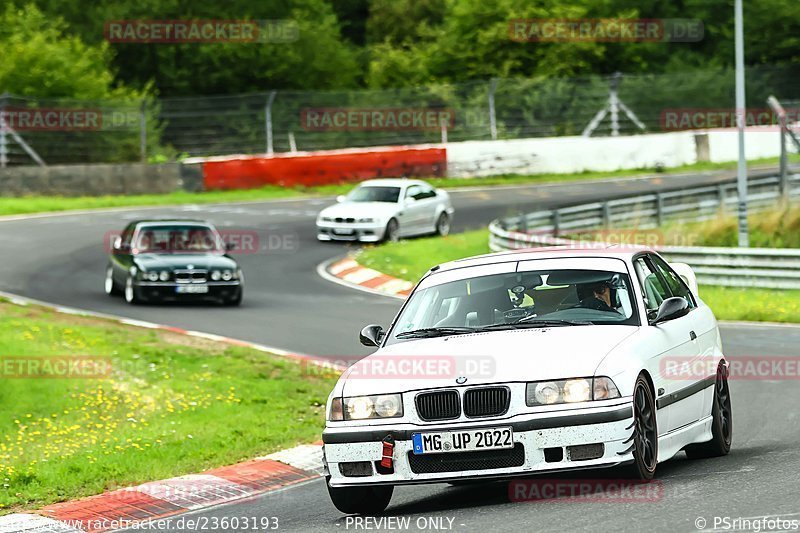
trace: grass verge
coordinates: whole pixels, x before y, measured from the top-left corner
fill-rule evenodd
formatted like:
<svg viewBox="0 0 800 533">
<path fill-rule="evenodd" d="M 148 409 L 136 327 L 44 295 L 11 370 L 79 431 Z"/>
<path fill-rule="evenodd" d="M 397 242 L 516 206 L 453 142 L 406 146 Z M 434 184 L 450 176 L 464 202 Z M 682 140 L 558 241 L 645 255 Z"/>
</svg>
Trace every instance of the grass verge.
<svg viewBox="0 0 800 533">
<path fill-rule="evenodd" d="M 87 209 L 192 204 L 255 201 L 310 196 L 343 194 L 352 189 L 353 184 L 342 184 L 304 188 L 294 188 L 275 186 L 244 190 L 196 192 L 178 191 L 173 193 L 121 196 L 74 197 L 44 196 L 6 197 L 0 202 L 0 216 L 9 215 Z M 432 178 L 425 180 L 437 187 L 454 189 L 462 187 L 531 184 L 632 177 L 655 173 L 655 169 L 633 169 L 610 172 L 585 172 L 568 174 L 504 175 L 476 179 Z M 690 172 L 699 172 L 730 169 L 735 168 L 735 163 L 699 163 L 664 170 L 662 175 Z M 750 165 L 772 165 L 778 163 L 776 158 L 753 160 Z"/>
<path fill-rule="evenodd" d="M 402 241 L 392 244 L 364 248 L 357 258 L 362 265 L 402 279 L 417 281 L 431 266 L 448 261 L 490 252 L 488 245 L 488 230 L 478 230 L 441 238 L 425 238 Z M 700 296 L 713 310 L 719 320 L 768 321 L 777 322 L 800 323 L 800 290 L 745 289 L 703 285 L 700 289 Z"/>
<path fill-rule="evenodd" d="M 0 301 L 0 353 L 1 357 L 104 356 L 110 358 L 111 374 L 102 379 L 56 379 L 12 377 L 18 367 L 0 366 L 0 514 L 80 497 L 138 483 L 185 474 L 234 463 L 277 450 L 318 440 L 324 425 L 324 404 L 335 380 L 332 376 L 306 372 L 298 362 L 250 349 L 163 332 L 125 326 L 100 319 L 61 315 L 37 306 L 19 306 Z"/>
</svg>

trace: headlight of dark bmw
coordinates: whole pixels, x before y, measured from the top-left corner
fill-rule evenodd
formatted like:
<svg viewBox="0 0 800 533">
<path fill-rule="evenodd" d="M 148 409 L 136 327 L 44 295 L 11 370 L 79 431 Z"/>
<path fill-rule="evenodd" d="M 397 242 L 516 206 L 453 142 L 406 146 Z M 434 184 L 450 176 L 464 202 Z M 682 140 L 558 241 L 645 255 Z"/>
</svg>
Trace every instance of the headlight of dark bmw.
<svg viewBox="0 0 800 533">
<path fill-rule="evenodd" d="M 532 382 L 526 384 L 526 403 L 528 407 L 568 403 L 574 403 L 617 398 L 621 397 L 620 393 L 613 380 L 607 377 L 597 377 L 593 378 L 574 378 L 562 380 Z"/>
</svg>

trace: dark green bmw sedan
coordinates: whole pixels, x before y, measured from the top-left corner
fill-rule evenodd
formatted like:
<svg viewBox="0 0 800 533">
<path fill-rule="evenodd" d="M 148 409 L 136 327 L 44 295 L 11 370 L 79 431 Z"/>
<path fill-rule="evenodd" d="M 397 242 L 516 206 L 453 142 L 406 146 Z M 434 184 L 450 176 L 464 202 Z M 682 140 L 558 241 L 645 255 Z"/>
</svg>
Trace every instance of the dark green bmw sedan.
<svg viewBox="0 0 800 533">
<path fill-rule="evenodd" d="M 213 225 L 205 221 L 176 219 L 172 220 L 140 220 L 129 223 L 120 235 L 113 240 L 105 278 L 105 292 L 110 295 L 122 294 L 127 302 L 132 304 L 170 300 L 215 300 L 227 305 L 235 306 L 241 304 L 243 293 L 243 277 L 241 269 L 235 260 L 227 254 L 234 246 L 225 243 L 221 235 Z"/>
</svg>

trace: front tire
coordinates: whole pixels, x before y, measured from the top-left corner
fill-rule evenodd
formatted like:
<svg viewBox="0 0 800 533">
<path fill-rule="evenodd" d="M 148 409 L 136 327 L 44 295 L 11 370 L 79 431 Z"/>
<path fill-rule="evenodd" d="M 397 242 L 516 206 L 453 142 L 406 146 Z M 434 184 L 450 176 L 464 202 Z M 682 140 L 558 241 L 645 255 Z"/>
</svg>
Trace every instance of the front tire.
<svg viewBox="0 0 800 533">
<path fill-rule="evenodd" d="M 113 277 L 113 268 L 110 264 L 106 270 L 106 274 L 105 278 L 104 287 L 105 293 L 110 296 L 115 296 L 119 295 L 123 292 L 117 285 Z"/>
<path fill-rule="evenodd" d="M 243 290 L 241 287 L 237 292 L 237 294 L 231 297 L 224 300 L 223 303 L 226 306 L 233 307 L 241 305 L 243 298 Z"/>
<path fill-rule="evenodd" d="M 329 495 L 334 506 L 341 512 L 347 514 L 372 515 L 377 515 L 383 513 L 391 499 L 394 486 L 369 486 L 347 487 L 331 487 L 326 479 Z"/>
<path fill-rule="evenodd" d="M 396 219 L 392 218 L 387 224 L 384 235 L 384 241 L 393 243 L 399 241 L 399 224 Z"/>
<path fill-rule="evenodd" d="M 721 363 L 718 368 L 714 390 L 714 396 L 712 408 L 712 440 L 704 443 L 690 445 L 685 448 L 686 455 L 690 459 L 697 459 L 723 456 L 728 454 L 731 448 L 733 424 L 730 392 L 727 380 L 727 367 Z"/>
<path fill-rule="evenodd" d="M 631 439 L 634 458 L 633 464 L 628 467 L 628 477 L 635 479 L 646 481 L 653 479 L 656 470 L 658 453 L 658 436 L 655 403 L 648 381 L 641 373 L 637 379 L 634 387 L 633 400 L 634 421 Z"/>
<path fill-rule="evenodd" d="M 124 290 L 124 296 L 125 300 L 128 304 L 135 305 L 142 303 L 142 299 L 137 288 L 133 285 L 133 276 L 129 274 L 126 279 L 126 282 Z"/>
<path fill-rule="evenodd" d="M 438 235 L 443 237 L 448 235 L 450 231 L 450 218 L 448 214 L 443 212 L 439 216 L 437 220 L 436 227 L 436 232 Z"/>
</svg>

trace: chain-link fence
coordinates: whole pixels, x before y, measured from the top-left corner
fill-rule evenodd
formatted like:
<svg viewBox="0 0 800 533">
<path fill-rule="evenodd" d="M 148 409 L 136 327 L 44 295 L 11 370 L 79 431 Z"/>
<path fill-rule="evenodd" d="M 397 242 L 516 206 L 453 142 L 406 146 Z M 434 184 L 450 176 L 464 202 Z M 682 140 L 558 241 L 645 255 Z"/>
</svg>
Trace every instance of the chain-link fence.
<svg viewBox="0 0 800 533">
<path fill-rule="evenodd" d="M 720 115 L 734 114 L 734 75 L 731 69 L 709 69 L 665 74 L 597 76 L 562 78 L 498 79 L 390 90 L 313 91 L 269 91 L 253 94 L 160 99 L 144 102 L 83 101 L 26 98 L 4 95 L 0 99 L 4 127 L 0 125 L 0 163 L 12 165 L 33 163 L 37 157 L 46 164 L 166 160 L 189 156 L 265 153 L 372 146 L 573 135 L 623 135 L 699 127 L 695 122 L 672 124 L 665 117 L 677 110 L 718 110 Z M 766 98 L 773 93 L 789 108 L 800 96 L 800 64 L 792 67 L 760 67 L 747 70 L 748 108 L 766 109 Z"/>
</svg>

